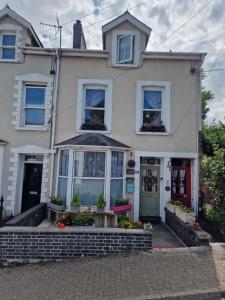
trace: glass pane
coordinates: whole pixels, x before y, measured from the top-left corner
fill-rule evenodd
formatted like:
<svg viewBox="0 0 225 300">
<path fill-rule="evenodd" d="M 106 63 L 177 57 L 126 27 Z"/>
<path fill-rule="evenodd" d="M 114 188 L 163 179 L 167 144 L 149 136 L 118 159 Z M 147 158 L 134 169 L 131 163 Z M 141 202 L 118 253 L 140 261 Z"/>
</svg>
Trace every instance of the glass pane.
<svg viewBox="0 0 225 300">
<path fill-rule="evenodd" d="M 85 115 L 84 119 L 86 123 L 95 124 L 104 124 L 104 110 L 95 110 L 85 109 Z"/>
<path fill-rule="evenodd" d="M 13 48 L 3 48 L 2 53 L 2 58 L 5 59 L 15 59 L 15 49 Z"/>
<path fill-rule="evenodd" d="M 161 100 L 162 92 L 160 91 L 144 91 L 144 109 L 161 109 Z"/>
<path fill-rule="evenodd" d="M 144 111 L 143 114 L 143 125 L 146 125 L 157 126 L 161 125 L 161 112 L 155 111 Z"/>
<path fill-rule="evenodd" d="M 131 58 L 131 35 L 126 35 L 128 36 L 120 37 L 119 40 L 119 61 L 123 61 L 130 60 Z"/>
<path fill-rule="evenodd" d="M 26 104 L 29 105 L 44 105 L 45 101 L 45 88 L 26 87 Z"/>
<path fill-rule="evenodd" d="M 44 125 L 45 121 L 45 110 L 41 109 L 25 109 L 25 125 Z"/>
<path fill-rule="evenodd" d="M 78 150 L 75 154 L 74 173 L 74 177 L 104 177 L 105 175 L 105 153 L 103 152 L 78 152 Z"/>
<path fill-rule="evenodd" d="M 59 169 L 59 175 L 68 177 L 68 172 L 69 156 L 69 150 L 64 150 L 60 152 L 60 156 Z"/>
<path fill-rule="evenodd" d="M 74 181 L 73 190 L 73 194 L 77 194 L 79 197 L 81 201 L 81 205 L 96 205 L 97 199 L 100 196 L 98 195 L 104 194 L 104 180 L 100 179 L 101 180 L 95 179 L 75 179 Z"/>
<path fill-rule="evenodd" d="M 115 202 L 115 200 L 119 198 L 123 198 L 123 180 L 121 179 L 113 179 L 111 180 L 110 197 L 110 206 L 113 206 Z"/>
<path fill-rule="evenodd" d="M 14 35 L 3 35 L 2 45 L 10 46 L 14 46 L 16 41 L 16 36 Z"/>
<path fill-rule="evenodd" d="M 63 178 L 59 177 L 58 180 L 58 189 L 57 196 L 61 198 L 63 201 L 64 199 L 64 203 L 66 201 L 67 191 L 67 178 Z"/>
<path fill-rule="evenodd" d="M 111 170 L 111 177 L 123 177 L 123 159 L 124 155 L 123 152 L 119 152 L 113 151 L 112 153 Z"/>
<path fill-rule="evenodd" d="M 104 108 L 105 104 L 105 90 L 103 89 L 86 89 L 86 97 L 85 106 L 88 107 Z"/>
</svg>

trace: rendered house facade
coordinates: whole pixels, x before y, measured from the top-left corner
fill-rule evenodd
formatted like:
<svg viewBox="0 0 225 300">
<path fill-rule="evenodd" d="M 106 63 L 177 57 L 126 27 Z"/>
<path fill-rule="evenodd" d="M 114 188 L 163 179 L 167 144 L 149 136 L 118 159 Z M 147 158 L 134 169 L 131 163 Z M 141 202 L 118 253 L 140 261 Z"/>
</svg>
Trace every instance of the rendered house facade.
<svg viewBox="0 0 225 300">
<path fill-rule="evenodd" d="M 80 22 L 74 25 L 73 49 L 44 49 L 41 44 L 22 48 L 21 55 L 25 57 L 25 61 L 8 63 L 2 59 L 0 72 L 10 74 L 1 87 L 2 92 L 1 97 L 1 118 L 5 120 L 4 127 L 0 129 L 0 147 L 3 158 L 0 167 L 3 173 L 2 180 L 2 193 L 7 200 L 5 208 L 8 213 L 17 214 L 24 210 L 22 205 L 30 205 L 36 195 L 37 201 L 46 202 L 50 194 L 59 195 L 65 202 L 69 211 L 72 196 L 76 194 L 81 200 L 82 205 L 95 205 L 99 195 L 103 194 L 106 200 L 108 210 L 117 198 L 128 198 L 133 205 L 132 215 L 134 219 L 164 218 L 164 207 L 171 196 L 181 200 L 197 213 L 198 203 L 198 133 L 200 125 L 200 95 L 201 79 L 200 72 L 205 54 L 199 53 L 147 52 L 146 48 L 151 34 L 151 29 L 127 12 L 102 27 L 103 50 L 87 50 L 84 36 Z M 26 172 L 31 175 L 37 173 L 32 188 L 32 182 L 26 182 Z M 0 19 L 0 32 L 1 24 L 5 24 L 5 17 Z M 53 64 L 54 73 L 50 76 L 50 68 Z M 23 101 L 20 95 L 23 91 Z M 26 124 L 30 122 L 40 124 Z"/>
</svg>

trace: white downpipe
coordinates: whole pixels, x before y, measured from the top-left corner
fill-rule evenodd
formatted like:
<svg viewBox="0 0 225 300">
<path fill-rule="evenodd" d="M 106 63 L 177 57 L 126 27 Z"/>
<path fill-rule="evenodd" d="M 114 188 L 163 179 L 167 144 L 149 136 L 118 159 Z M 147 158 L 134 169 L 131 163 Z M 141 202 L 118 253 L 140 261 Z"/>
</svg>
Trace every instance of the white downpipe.
<svg viewBox="0 0 225 300">
<path fill-rule="evenodd" d="M 50 197 L 52 195 L 53 187 L 53 183 L 54 165 L 55 157 L 54 148 L 55 140 L 56 122 L 56 113 L 58 94 L 59 76 L 60 70 L 60 66 L 59 49 L 56 49 L 56 56 L 57 60 L 56 69 L 56 77 L 54 93 L 53 98 L 53 102 L 52 121 L 51 140 L 51 154 L 50 173 L 50 182 L 49 193 Z"/>
</svg>

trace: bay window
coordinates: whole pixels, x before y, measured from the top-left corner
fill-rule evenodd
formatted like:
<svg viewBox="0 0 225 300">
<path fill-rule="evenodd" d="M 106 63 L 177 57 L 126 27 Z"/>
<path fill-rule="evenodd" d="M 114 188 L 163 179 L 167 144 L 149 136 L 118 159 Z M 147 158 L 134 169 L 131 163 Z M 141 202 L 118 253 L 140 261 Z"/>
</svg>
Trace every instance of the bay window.
<svg viewBox="0 0 225 300">
<path fill-rule="evenodd" d="M 74 151 L 74 166 L 73 189 L 73 193 L 79 196 L 82 205 L 96 205 L 97 198 L 102 194 L 104 194 L 105 176 L 105 152 L 92 152 Z"/>
<path fill-rule="evenodd" d="M 58 195 L 62 200 L 66 201 L 67 195 L 67 187 L 68 179 L 69 161 L 69 150 L 63 150 L 61 151 L 60 152 L 59 164 L 58 175 L 58 186 L 57 191 L 58 189 Z"/>
<path fill-rule="evenodd" d="M 123 198 L 123 177 L 124 157 L 124 153 L 122 152 L 112 151 L 111 164 L 111 180 L 110 199 L 110 205 L 113 206 L 116 199 L 121 198 Z"/>
<path fill-rule="evenodd" d="M 60 153 L 58 171 L 58 181 L 57 196 L 61 197 L 67 204 L 67 208 L 70 207 L 70 203 L 73 195 L 77 195 L 80 199 L 82 205 L 95 206 L 98 198 L 101 194 L 110 199 L 106 199 L 107 205 L 108 208 L 113 205 L 115 200 L 123 197 L 124 187 L 124 152 L 120 151 L 84 151 L 71 149 L 69 150 L 61 150 Z M 111 162 L 106 166 L 107 157 L 110 157 Z M 110 182 L 109 186 L 106 182 Z"/>
</svg>

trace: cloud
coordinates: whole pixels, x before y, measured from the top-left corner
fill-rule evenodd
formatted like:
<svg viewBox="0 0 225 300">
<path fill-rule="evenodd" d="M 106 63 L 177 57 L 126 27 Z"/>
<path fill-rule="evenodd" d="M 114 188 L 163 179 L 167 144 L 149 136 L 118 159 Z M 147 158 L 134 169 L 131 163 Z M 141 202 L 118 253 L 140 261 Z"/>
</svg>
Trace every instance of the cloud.
<svg viewBox="0 0 225 300">
<path fill-rule="evenodd" d="M 149 15 L 150 19 L 152 17 L 157 17 L 158 19 L 158 25 L 160 26 L 164 25 L 168 28 L 172 27 L 171 26 L 171 24 L 169 20 L 168 14 L 166 12 L 165 8 L 161 6 L 156 6 L 150 11 Z"/>
</svg>

